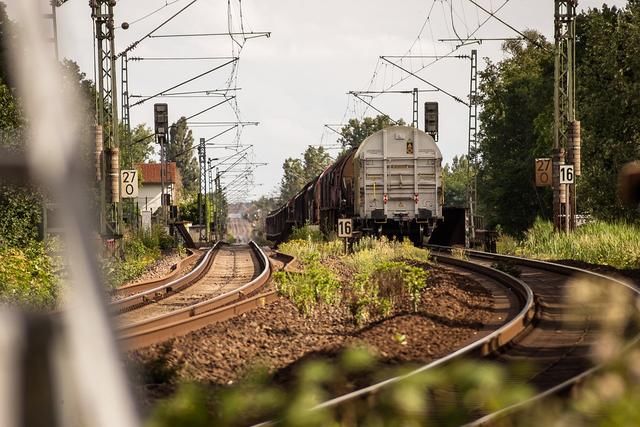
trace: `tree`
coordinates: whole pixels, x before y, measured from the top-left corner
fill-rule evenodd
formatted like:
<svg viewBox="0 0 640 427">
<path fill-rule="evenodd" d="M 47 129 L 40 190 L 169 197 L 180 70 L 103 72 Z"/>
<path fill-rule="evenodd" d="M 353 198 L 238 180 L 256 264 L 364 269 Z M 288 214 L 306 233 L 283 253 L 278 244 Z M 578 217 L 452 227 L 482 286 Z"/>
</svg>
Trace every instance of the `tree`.
<svg viewBox="0 0 640 427">
<path fill-rule="evenodd" d="M 16 24 L 10 20 L 6 12 L 6 5 L 2 2 L 0 2 L 0 80 L 4 82 L 11 88 L 14 88 L 10 73 L 10 65 L 13 61 L 8 60 L 9 56 L 8 46 L 9 46 L 14 42 L 16 35 L 14 28 Z"/>
<path fill-rule="evenodd" d="M 469 180 L 468 162 L 468 158 L 465 154 L 459 157 L 455 156 L 452 161 L 452 165 L 445 164 L 443 171 L 443 180 L 445 200 L 445 206 L 463 208 L 467 206 L 467 188 Z"/>
<path fill-rule="evenodd" d="M 283 202 L 290 199 L 292 197 L 306 184 L 306 178 L 302 161 L 299 159 L 287 158 L 283 164 L 283 176 L 281 181 L 280 198 Z"/>
<path fill-rule="evenodd" d="M 640 158 L 640 73 L 640 1 L 629 1 L 625 9 L 603 6 L 601 10 L 591 8 L 577 17 L 577 108 L 582 127 L 582 175 L 578 180 L 578 209 L 585 211 L 600 219 L 638 219 L 637 212 L 623 206 L 615 190 L 618 173 L 626 162 Z"/>
<path fill-rule="evenodd" d="M 306 182 L 310 181 L 322 173 L 322 172 L 331 162 L 331 158 L 324 148 L 325 147 L 319 147 L 309 146 L 303 155 L 304 163 L 304 174 Z"/>
<path fill-rule="evenodd" d="M 341 137 L 337 140 L 346 149 L 357 148 L 364 139 L 376 132 L 386 127 L 392 126 L 393 124 L 390 117 L 385 115 L 379 115 L 373 118 L 367 116 L 361 121 L 357 119 L 350 119 L 347 125 L 340 130 Z M 400 125 L 405 125 L 404 119 L 400 119 L 396 122 Z"/>
<path fill-rule="evenodd" d="M 322 173 L 322 172 L 331 162 L 331 158 L 323 147 L 308 146 L 303 155 L 302 159 L 287 158 L 283 164 L 283 177 L 281 181 L 280 198 L 282 202 L 288 200 L 303 188 L 305 184 L 309 182 Z"/>
<path fill-rule="evenodd" d="M 121 163 L 126 167 L 131 167 L 136 164 L 148 161 L 154 153 L 154 133 L 152 129 L 143 124 L 137 126 L 128 132 L 121 123 L 119 130 Z"/>
<path fill-rule="evenodd" d="M 186 118 L 183 116 L 175 123 L 170 126 L 170 139 L 166 158 L 170 161 L 175 161 L 178 169 L 179 169 L 182 177 L 182 186 L 186 192 L 196 192 L 200 189 L 198 188 L 199 172 L 199 164 L 194 154 L 195 148 L 192 132 L 188 127 Z"/>
<path fill-rule="evenodd" d="M 480 74 L 480 101 L 482 105 L 480 116 L 480 140 L 479 149 L 480 167 L 478 178 L 479 206 L 489 225 L 500 224 L 506 232 L 520 234 L 531 225 L 537 216 L 549 217 L 551 192 L 547 189 L 536 189 L 534 181 L 534 158 L 550 156 L 552 144 L 553 116 L 553 76 L 554 68 L 553 47 L 538 33 L 529 30 L 527 36 L 547 48 L 543 49 L 528 41 L 512 41 L 504 43 L 503 48 L 507 58 L 496 64 L 488 61 L 486 68 Z"/>
</svg>

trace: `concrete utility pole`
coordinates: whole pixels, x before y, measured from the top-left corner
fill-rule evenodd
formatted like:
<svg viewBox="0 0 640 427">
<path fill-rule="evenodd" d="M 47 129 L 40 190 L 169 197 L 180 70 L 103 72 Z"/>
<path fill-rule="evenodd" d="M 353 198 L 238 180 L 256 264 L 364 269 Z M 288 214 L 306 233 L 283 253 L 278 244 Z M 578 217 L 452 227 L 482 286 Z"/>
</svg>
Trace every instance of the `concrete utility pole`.
<svg viewBox="0 0 640 427">
<path fill-rule="evenodd" d="M 555 0 L 555 74 L 554 97 L 554 139 L 552 163 L 553 207 L 554 226 L 555 230 L 567 232 L 575 228 L 576 200 L 575 177 L 580 176 L 581 169 L 580 142 L 580 122 L 576 120 L 575 85 L 575 59 L 576 14 L 577 0 Z M 564 165 L 573 166 L 572 171 Z"/>
<path fill-rule="evenodd" d="M 116 2 L 112 0 L 91 0 L 89 4 L 92 9 L 92 18 L 95 24 L 97 43 L 98 87 L 97 99 L 96 154 L 101 151 L 101 178 L 99 184 L 101 191 L 101 201 L 100 228 L 103 235 L 116 236 L 120 234 L 122 211 L 120 188 L 120 159 L 118 135 L 118 117 L 114 19 L 113 11 Z M 97 140 L 102 132 L 102 141 Z"/>
</svg>

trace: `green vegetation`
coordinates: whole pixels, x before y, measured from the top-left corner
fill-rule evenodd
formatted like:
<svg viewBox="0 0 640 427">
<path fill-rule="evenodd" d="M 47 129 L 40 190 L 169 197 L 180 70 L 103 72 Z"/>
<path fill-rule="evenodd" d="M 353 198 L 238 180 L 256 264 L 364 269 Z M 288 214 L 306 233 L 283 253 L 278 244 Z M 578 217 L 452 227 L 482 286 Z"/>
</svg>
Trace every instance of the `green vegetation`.
<svg viewBox="0 0 640 427">
<path fill-rule="evenodd" d="M 54 275 L 55 264 L 53 259 L 48 255 L 44 244 L 33 242 L 22 248 L 0 246 L 0 303 L 20 306 L 33 309 L 54 309 L 56 304 L 58 295 L 58 278 Z"/>
<path fill-rule="evenodd" d="M 377 381 L 408 372 L 413 368 L 406 366 L 393 369 L 380 365 L 366 349 L 347 349 L 331 361 L 314 360 L 302 363 L 295 369 L 293 379 L 285 387 L 277 385 L 265 370 L 254 372 L 238 384 L 211 395 L 204 387 L 188 384 L 181 386 L 175 397 L 159 404 L 148 422 L 148 427 L 162 427 L 172 425 L 250 425 L 270 419 L 283 426 L 323 426 L 327 425 L 454 426 L 462 425 L 480 413 L 489 413 L 523 401 L 534 394 L 534 390 L 522 385 L 532 374 L 526 365 L 515 365 L 509 369 L 491 362 L 463 361 L 415 374 L 399 382 L 391 384 L 364 399 L 349 401 L 337 408 L 308 410 L 322 402 L 351 390 L 354 383 L 365 378 Z M 604 369 L 583 380 L 570 396 L 561 397 L 551 396 L 503 417 L 490 425 L 521 427 L 545 425 L 597 426 L 610 427 L 637 425 L 640 421 L 640 349 L 636 346 L 625 352 L 621 351 L 630 331 L 639 331 L 640 323 L 634 297 L 627 290 L 581 280 L 578 286 L 572 286 L 569 297 L 580 307 L 609 307 L 605 315 L 585 313 L 586 317 L 601 319 L 600 325 L 590 325 L 601 334 L 592 351 L 594 362 L 604 364 Z M 452 385 L 460 396 L 452 399 Z M 401 344 L 403 336 L 393 337 Z"/>
<path fill-rule="evenodd" d="M 155 226 L 148 232 L 141 231 L 136 234 L 127 235 L 123 241 L 123 254 L 122 258 L 116 257 L 104 260 L 102 266 L 103 273 L 108 287 L 113 288 L 117 287 L 141 275 L 147 267 L 156 261 L 161 257 L 163 251 L 169 250 L 175 247 L 175 240 L 167 234 L 163 227 Z"/>
<path fill-rule="evenodd" d="M 317 176 L 331 163 L 331 159 L 329 155 L 323 147 L 308 146 L 303 155 L 302 159 L 286 158 L 283 164 L 283 175 L 280 188 L 280 201 L 283 202 L 288 200 L 301 190 L 305 184 Z"/>
<path fill-rule="evenodd" d="M 480 115 L 481 136 L 479 151 L 482 160 L 478 178 L 479 203 L 488 225 L 501 225 L 506 233 L 520 237 L 532 226 L 536 217 L 551 218 L 551 189 L 534 187 L 534 157 L 550 157 L 553 144 L 553 79 L 554 68 L 553 45 L 536 32 L 527 32 L 528 36 L 547 48 L 542 49 L 527 41 L 508 41 L 502 46 L 507 58 L 497 63 L 489 62 L 480 75 L 480 101 L 482 108 Z M 582 175 L 578 180 L 578 207 L 580 212 L 601 220 L 638 220 L 637 212 L 623 206 L 616 193 L 617 176 L 624 164 L 640 158 L 640 106 L 637 95 L 640 85 L 636 70 L 640 69 L 640 2 L 633 0 L 621 8 L 614 7 L 590 8 L 580 13 L 577 18 L 576 59 L 576 90 L 578 118 L 582 126 Z"/>
<path fill-rule="evenodd" d="M 451 165 L 445 164 L 442 171 L 443 177 L 443 185 L 445 189 L 445 206 L 450 207 L 455 207 L 464 208 L 467 204 L 467 185 L 469 181 L 468 159 L 466 155 L 461 155 L 460 157 L 454 156 Z"/>
<path fill-rule="evenodd" d="M 514 239 L 508 236 L 502 236 L 498 248 L 501 253 L 511 254 L 549 260 L 577 260 L 589 263 L 608 265 L 622 269 L 632 269 L 640 267 L 640 226 L 624 223 L 616 223 L 610 224 L 598 221 L 581 226 L 572 234 L 558 233 L 553 232 L 553 225 L 549 222 L 538 219 L 530 230 L 526 232 L 524 239 L 514 244 Z"/>
<path fill-rule="evenodd" d="M 325 239 L 318 227 L 314 227 L 307 225 L 299 228 L 293 228 L 290 237 L 289 235 L 290 240 L 298 240 L 312 242 L 321 242 Z"/>
<path fill-rule="evenodd" d="M 428 260 L 428 252 L 417 248 L 408 243 L 368 238 L 362 239 L 353 246 L 353 253 L 344 256 L 342 241 L 336 240 L 324 243 L 310 238 L 306 240 L 294 240 L 281 245 L 280 250 L 296 257 L 303 267 L 300 273 L 278 272 L 274 277 L 279 291 L 293 302 L 302 313 L 309 313 L 321 304 L 344 304 L 351 312 L 356 323 L 361 324 L 374 318 L 386 317 L 399 307 L 403 299 L 407 298 L 411 304 L 413 311 L 417 311 L 421 293 L 427 286 L 428 271 L 414 264 L 425 265 Z"/>
<path fill-rule="evenodd" d="M 394 124 L 390 117 L 385 115 L 378 115 L 375 117 L 366 117 L 361 120 L 353 118 L 348 121 L 347 125 L 343 126 L 340 131 L 341 136 L 337 141 L 346 149 L 357 148 L 364 139 L 378 131 L 386 127 L 392 126 Z M 406 125 L 405 121 L 402 118 L 396 121 L 398 125 Z"/>
</svg>

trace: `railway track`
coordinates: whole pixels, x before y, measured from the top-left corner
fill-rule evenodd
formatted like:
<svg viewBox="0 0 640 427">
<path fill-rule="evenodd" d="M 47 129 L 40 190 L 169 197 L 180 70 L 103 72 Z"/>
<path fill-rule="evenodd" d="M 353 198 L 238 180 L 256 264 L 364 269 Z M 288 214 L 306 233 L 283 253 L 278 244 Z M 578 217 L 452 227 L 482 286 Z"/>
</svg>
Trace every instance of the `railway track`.
<svg viewBox="0 0 640 427">
<path fill-rule="evenodd" d="M 270 275 L 270 265 L 265 253 L 252 241 L 249 245 L 233 245 L 219 244 L 205 253 L 197 267 L 184 277 L 175 280 L 158 288 L 152 289 L 118 302 L 130 309 L 117 316 L 116 321 L 121 325 L 119 331 L 121 344 L 127 349 L 134 349 L 150 345 L 197 329 L 209 323 L 223 320 L 269 302 L 276 298 L 274 293 L 259 294 Z"/>
<path fill-rule="evenodd" d="M 574 291 L 588 280 L 608 290 L 618 288 L 632 295 L 634 300 L 639 292 L 629 285 L 616 279 L 576 268 L 551 263 L 470 251 L 465 254 L 470 259 L 458 259 L 446 254 L 447 248 L 432 248 L 433 257 L 441 264 L 468 271 L 485 278 L 491 278 L 510 290 L 506 292 L 492 290 L 498 297 L 498 307 L 510 317 L 494 331 L 450 355 L 421 367 L 406 375 L 395 377 L 332 399 L 317 406 L 312 410 L 330 409 L 340 412 L 351 403 L 366 399 L 370 405 L 381 390 L 416 374 L 438 367 L 442 367 L 460 359 L 481 356 L 508 366 L 525 361 L 530 367 L 527 377 L 511 377 L 506 380 L 513 384 L 525 383 L 535 389 L 536 397 L 490 414 L 478 412 L 465 422 L 475 425 L 489 423 L 547 395 L 567 390 L 601 367 L 594 362 L 592 347 L 599 337 L 599 323 L 608 311 L 596 302 L 590 307 L 578 306 L 565 296 Z M 520 269 L 520 279 L 513 277 L 491 267 L 496 261 L 507 262 Z M 517 314 L 506 308 L 507 300 L 509 305 L 517 301 Z M 630 339 L 637 341 L 640 331 L 636 331 Z M 576 276 L 580 276 L 582 280 L 572 280 Z M 453 400 L 462 398 L 452 395 Z"/>
</svg>

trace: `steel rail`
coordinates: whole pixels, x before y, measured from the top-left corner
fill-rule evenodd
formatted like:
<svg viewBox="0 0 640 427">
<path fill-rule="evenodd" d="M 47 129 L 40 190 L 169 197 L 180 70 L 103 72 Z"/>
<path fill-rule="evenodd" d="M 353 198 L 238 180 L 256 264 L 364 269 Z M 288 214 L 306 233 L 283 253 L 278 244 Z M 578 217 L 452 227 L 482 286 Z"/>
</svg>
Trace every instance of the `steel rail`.
<svg viewBox="0 0 640 427">
<path fill-rule="evenodd" d="M 594 277 L 629 289 L 635 296 L 637 302 L 640 298 L 640 290 L 628 283 L 613 277 L 571 266 L 563 265 L 547 261 L 535 260 L 508 255 L 490 254 L 483 252 L 471 250 L 467 250 L 464 252 L 475 258 L 510 261 L 518 265 L 531 267 L 566 275 L 574 275 L 579 274 Z M 476 426 L 488 424 L 496 421 L 501 418 L 512 414 L 546 398 L 567 390 L 579 384 L 587 378 L 602 370 L 606 367 L 607 363 L 600 363 L 573 377 L 566 380 L 561 383 L 523 401 L 509 406 L 495 412 L 486 415 L 463 426 Z M 640 342 L 640 333 L 627 342 L 622 350 L 622 354 Z M 437 249 L 441 249 L 445 247 L 432 246 Z"/>
<path fill-rule="evenodd" d="M 195 268 L 185 275 L 151 289 L 133 295 L 114 302 L 110 306 L 111 309 L 117 312 L 129 311 L 159 300 L 186 288 L 202 277 L 208 270 L 212 263 L 219 248 L 219 242 L 209 249 L 205 254 Z"/>
<path fill-rule="evenodd" d="M 259 275 L 249 282 L 234 290 L 191 306 L 123 327 L 119 331 L 121 346 L 127 350 L 131 350 L 148 346 L 198 329 L 206 325 L 227 319 L 274 301 L 276 297 L 276 292 L 254 295 L 261 290 L 270 278 L 271 271 L 269 259 L 259 246 L 252 240 L 249 245 L 256 254 L 262 270 Z"/>
<path fill-rule="evenodd" d="M 123 296 L 129 296 L 133 294 L 150 290 L 169 283 L 177 279 L 184 265 L 186 265 L 202 254 L 197 253 L 190 249 L 186 249 L 189 254 L 186 258 L 180 260 L 171 266 L 171 272 L 165 276 L 124 286 L 119 287 L 111 291 L 111 295 L 116 297 Z"/>
<path fill-rule="evenodd" d="M 522 281 L 499 270 L 484 266 L 464 260 L 442 255 L 434 255 L 440 263 L 452 265 L 473 271 L 489 277 L 511 290 L 519 297 L 522 307 L 518 314 L 495 331 L 480 339 L 444 357 L 431 362 L 401 376 L 397 376 L 329 400 L 313 407 L 312 411 L 331 408 L 362 397 L 376 393 L 381 389 L 424 372 L 447 364 L 464 356 L 484 356 L 501 348 L 526 329 L 534 318 L 536 313 L 536 307 L 532 290 Z M 276 424 L 276 421 L 268 421 L 257 425 L 262 427 Z"/>
</svg>

